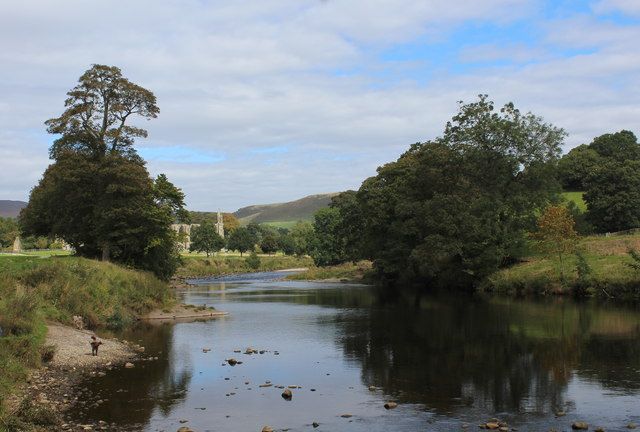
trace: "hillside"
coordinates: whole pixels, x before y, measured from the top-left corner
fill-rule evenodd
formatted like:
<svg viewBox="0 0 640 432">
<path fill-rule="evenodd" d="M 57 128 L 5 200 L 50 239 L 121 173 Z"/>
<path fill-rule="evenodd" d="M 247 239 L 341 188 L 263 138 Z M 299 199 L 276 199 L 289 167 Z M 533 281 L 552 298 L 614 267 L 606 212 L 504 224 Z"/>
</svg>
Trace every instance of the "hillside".
<svg viewBox="0 0 640 432">
<path fill-rule="evenodd" d="M 9 217 L 13 218 L 18 216 L 21 209 L 25 207 L 27 203 L 22 201 L 0 200 L 0 217 Z"/>
<path fill-rule="evenodd" d="M 328 193 L 308 196 L 298 200 L 284 203 L 248 206 L 238 210 L 233 214 L 244 224 L 251 222 L 261 223 L 306 220 L 311 220 L 315 212 L 324 207 L 328 206 L 332 197 L 338 193 Z"/>
</svg>

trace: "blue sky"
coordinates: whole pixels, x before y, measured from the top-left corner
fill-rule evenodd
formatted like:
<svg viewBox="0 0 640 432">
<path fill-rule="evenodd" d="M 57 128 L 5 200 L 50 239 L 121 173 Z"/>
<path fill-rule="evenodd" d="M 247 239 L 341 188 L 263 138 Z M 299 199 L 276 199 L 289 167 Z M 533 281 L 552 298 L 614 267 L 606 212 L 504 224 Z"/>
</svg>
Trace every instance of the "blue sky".
<svg viewBox="0 0 640 432">
<path fill-rule="evenodd" d="M 636 130 L 640 113 L 640 46 L 640 0 L 484 0 L 457 2 L 446 0 L 267 0 L 236 2 L 208 0 L 150 0 L 101 2 L 81 0 L 0 2 L 0 146 L 0 199 L 25 199 L 49 162 L 46 151 L 52 139 L 45 133 L 43 121 L 62 112 L 65 93 L 93 62 L 119 66 L 127 78 L 155 92 L 161 111 L 157 120 L 135 123 L 149 130 L 149 137 L 136 143 L 152 174 L 164 173 L 186 193 L 191 210 L 234 210 L 243 205 L 285 201 L 311 194 L 355 188 L 380 165 L 395 159 L 412 143 L 437 137 L 456 109 L 458 100 L 470 101 L 485 92 L 499 105 L 512 100 L 522 111 L 531 111 L 568 132 L 565 150 L 601 134 L 622 129 Z"/>
</svg>

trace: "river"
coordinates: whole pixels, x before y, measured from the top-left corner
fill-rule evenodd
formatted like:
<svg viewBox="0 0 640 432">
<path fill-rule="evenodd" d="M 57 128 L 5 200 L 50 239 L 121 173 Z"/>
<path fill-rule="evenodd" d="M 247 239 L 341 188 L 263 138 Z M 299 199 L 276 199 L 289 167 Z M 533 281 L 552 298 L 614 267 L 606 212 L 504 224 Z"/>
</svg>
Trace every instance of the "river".
<svg viewBox="0 0 640 432">
<path fill-rule="evenodd" d="M 142 324 L 122 336 L 146 346 L 146 356 L 158 356 L 158 361 L 137 362 L 135 369 L 119 368 L 80 383 L 77 390 L 91 405 L 75 413 L 79 422 L 107 421 L 129 430 L 171 431 L 185 425 L 196 431 L 260 431 L 265 424 L 277 430 L 304 431 L 453 431 L 468 424 L 471 431 L 494 416 L 523 431 L 570 430 L 571 422 L 581 420 L 610 431 L 625 430 L 630 422 L 640 423 L 640 309 L 564 299 L 526 300 L 440 295 L 382 301 L 372 287 L 334 283 L 286 282 L 275 280 L 276 274 L 264 273 L 248 277 L 236 276 L 226 280 L 193 280 L 193 287 L 180 293 L 184 303 L 214 305 L 230 315 L 212 321 L 174 324 Z M 277 385 L 296 385 L 291 402 L 283 399 Z M 266 351 L 262 354 L 244 355 L 246 347 Z M 224 360 L 233 357 L 243 363 L 231 368 Z M 397 409 L 385 410 L 385 401 L 397 401 Z M 258 387 L 270 380 L 272 387 Z"/>
</svg>

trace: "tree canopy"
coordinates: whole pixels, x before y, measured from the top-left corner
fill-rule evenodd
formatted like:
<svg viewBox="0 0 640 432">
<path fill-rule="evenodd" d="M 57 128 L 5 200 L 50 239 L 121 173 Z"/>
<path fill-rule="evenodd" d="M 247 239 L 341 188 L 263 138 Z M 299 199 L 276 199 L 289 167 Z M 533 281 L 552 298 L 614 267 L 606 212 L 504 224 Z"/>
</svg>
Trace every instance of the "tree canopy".
<svg viewBox="0 0 640 432">
<path fill-rule="evenodd" d="M 131 125 L 127 122 L 137 116 L 147 119 L 156 118 L 159 112 L 155 96 L 151 91 L 131 82 L 123 76 L 121 71 L 118 67 L 95 64 L 80 77 L 77 85 L 67 93 L 68 97 L 65 101 L 65 111 L 58 117 L 46 120 L 47 132 L 62 136 L 55 140 L 50 150 L 51 157 L 56 159 L 67 150 L 100 158 L 110 152 L 132 156 L 136 153 L 132 148 L 135 138 L 147 137 L 147 130 Z"/>
<path fill-rule="evenodd" d="M 225 241 L 217 232 L 215 225 L 210 221 L 206 221 L 199 226 L 193 228 L 191 234 L 191 238 L 190 251 L 206 252 L 207 258 L 211 254 L 219 251 L 225 247 Z"/>
<path fill-rule="evenodd" d="M 565 189 L 584 191 L 584 197 L 587 207 L 585 218 L 598 232 L 606 232 L 626 230 L 640 227 L 640 198 L 637 192 L 640 176 L 638 172 L 638 164 L 640 160 L 640 146 L 635 135 L 631 131 L 623 130 L 619 132 L 604 134 L 593 139 L 590 144 L 578 146 L 562 157 L 558 164 L 559 176 Z"/>
<path fill-rule="evenodd" d="M 170 227 L 174 220 L 185 218 L 184 194 L 162 174 L 155 179 L 150 178 L 144 162 L 136 153 L 133 147 L 135 137 L 146 137 L 145 130 L 128 125 L 127 121 L 136 116 L 148 119 L 156 117 L 159 111 L 153 93 L 127 80 L 116 67 L 94 65 L 80 77 L 79 84 L 69 92 L 62 116 L 46 121 L 50 133 L 60 135 L 50 148 L 50 154 L 54 161 L 46 170 L 38 184 L 32 189 L 28 205 L 21 213 L 20 224 L 25 234 L 44 235 L 61 238 L 74 247 L 79 255 L 113 260 L 151 271 L 160 277 L 167 278 L 175 271 L 179 261 L 174 234 Z"/>
<path fill-rule="evenodd" d="M 250 231 L 245 227 L 239 227 L 230 232 L 228 237 L 227 244 L 227 248 L 230 250 L 235 250 L 240 252 L 241 256 L 246 252 L 252 250 L 257 243 L 257 237 Z"/>
<path fill-rule="evenodd" d="M 458 113 L 446 125 L 442 136 L 431 141 L 412 145 L 398 160 L 380 167 L 377 175 L 365 180 L 357 193 L 349 192 L 336 199 L 331 209 L 320 212 L 320 223 L 315 223 L 319 262 L 326 264 L 360 257 L 371 259 L 380 279 L 392 282 L 424 282 L 434 285 L 470 287 L 500 266 L 522 254 L 526 231 L 535 227 L 536 215 L 560 190 L 555 174 L 555 166 L 565 134 L 563 130 L 546 123 L 541 118 L 530 113 L 524 115 L 510 103 L 497 110 L 487 96 L 481 95 L 476 102 L 461 105 Z M 330 237 L 325 232 L 338 234 L 336 238 L 345 243 L 327 242 Z M 324 259 L 321 253 L 329 253 L 330 259 Z"/>
</svg>

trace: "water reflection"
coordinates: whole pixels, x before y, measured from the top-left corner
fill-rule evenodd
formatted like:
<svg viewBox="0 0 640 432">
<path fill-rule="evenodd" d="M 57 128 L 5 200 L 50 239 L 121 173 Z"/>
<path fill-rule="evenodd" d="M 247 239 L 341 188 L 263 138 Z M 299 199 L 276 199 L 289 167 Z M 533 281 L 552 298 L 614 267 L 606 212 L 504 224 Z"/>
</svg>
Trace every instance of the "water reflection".
<svg viewBox="0 0 640 432">
<path fill-rule="evenodd" d="M 449 430 L 463 421 L 476 421 L 496 414 L 507 418 L 514 424 L 565 428 L 571 419 L 578 418 L 609 425 L 608 431 L 640 418 L 640 313 L 633 309 L 558 299 L 541 302 L 438 295 L 382 301 L 373 289 L 354 286 L 254 280 L 248 283 L 202 284 L 182 293 L 188 303 L 213 304 L 230 312 L 229 318 L 213 322 L 142 327 L 125 336 L 132 340 L 141 340 L 149 354 L 161 359 L 132 370 L 120 370 L 90 382 L 96 397 L 110 400 L 81 414 L 83 418 L 116 421 L 149 430 L 175 426 L 177 417 L 188 415 L 192 426 L 206 431 L 214 418 L 225 424 L 225 430 L 254 430 L 258 424 L 280 421 L 292 430 L 305 430 L 314 418 L 333 430 L 385 430 L 391 425 L 397 430 L 422 430 L 427 423 L 434 430 Z M 242 382 L 262 382 L 267 377 L 318 389 L 318 393 L 301 392 L 290 405 L 282 402 L 278 393 L 243 389 Z M 231 370 L 219 363 L 246 342 L 280 350 L 284 355 L 246 359 L 244 366 Z M 399 409 L 387 412 L 380 410 L 380 403 L 390 398 L 402 403 Z M 349 410 L 357 420 L 345 426 L 338 414 Z M 202 344 L 211 344 L 213 351 L 208 358 L 201 354 Z M 241 403 L 227 396 L 230 392 L 242 392 Z M 555 411 L 568 411 L 567 418 L 555 419 Z M 367 391 L 371 385 L 381 388 L 382 392 Z M 199 407 L 210 410 L 193 413 Z"/>
</svg>

